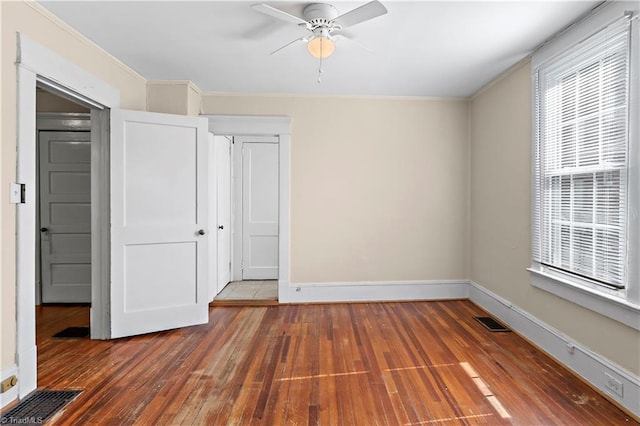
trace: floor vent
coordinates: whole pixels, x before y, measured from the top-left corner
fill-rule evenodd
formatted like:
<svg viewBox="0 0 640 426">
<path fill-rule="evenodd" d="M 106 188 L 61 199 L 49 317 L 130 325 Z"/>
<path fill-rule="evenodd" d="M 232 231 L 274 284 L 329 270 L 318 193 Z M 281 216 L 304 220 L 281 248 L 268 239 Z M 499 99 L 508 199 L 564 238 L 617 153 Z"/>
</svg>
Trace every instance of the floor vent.
<svg viewBox="0 0 640 426">
<path fill-rule="evenodd" d="M 88 338 L 90 333 L 89 332 L 89 327 L 69 327 L 52 336 L 55 338 Z"/>
<path fill-rule="evenodd" d="M 67 404 L 75 399 L 82 391 L 80 390 L 55 390 L 53 391 L 35 391 L 13 408 L 6 412 L 2 412 L 0 424 L 42 424 L 52 417 Z"/>
<path fill-rule="evenodd" d="M 489 330 L 495 332 L 507 332 L 512 331 L 506 327 L 502 324 L 494 319 L 490 317 L 479 317 L 473 317 L 483 325 Z"/>
</svg>

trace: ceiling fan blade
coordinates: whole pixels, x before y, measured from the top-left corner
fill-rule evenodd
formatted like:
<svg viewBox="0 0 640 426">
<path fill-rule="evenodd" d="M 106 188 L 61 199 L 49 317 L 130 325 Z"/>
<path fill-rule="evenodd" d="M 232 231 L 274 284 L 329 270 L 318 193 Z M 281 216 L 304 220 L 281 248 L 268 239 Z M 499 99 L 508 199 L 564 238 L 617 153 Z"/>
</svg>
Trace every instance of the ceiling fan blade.
<svg viewBox="0 0 640 426">
<path fill-rule="evenodd" d="M 275 18 L 288 22 L 298 24 L 306 24 L 305 20 L 289 13 L 265 4 L 255 4 L 250 6 L 255 10 Z"/>
<path fill-rule="evenodd" d="M 307 42 L 308 41 L 307 37 L 301 37 L 299 38 L 294 40 L 277 49 L 270 53 L 270 55 L 272 55 L 278 52 L 295 43 L 301 41 Z"/>
<path fill-rule="evenodd" d="M 344 28 L 349 27 L 385 14 L 388 12 L 384 5 L 378 1 L 374 0 L 359 7 L 336 17 L 334 21 L 339 23 Z"/>
</svg>

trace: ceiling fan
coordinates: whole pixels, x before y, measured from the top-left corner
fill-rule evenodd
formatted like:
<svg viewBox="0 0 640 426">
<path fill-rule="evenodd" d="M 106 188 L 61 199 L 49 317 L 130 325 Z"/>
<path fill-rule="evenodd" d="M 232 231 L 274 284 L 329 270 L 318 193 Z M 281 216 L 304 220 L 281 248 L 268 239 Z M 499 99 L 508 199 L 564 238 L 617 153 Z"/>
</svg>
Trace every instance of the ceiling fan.
<svg viewBox="0 0 640 426">
<path fill-rule="evenodd" d="M 255 4 L 251 7 L 260 12 L 284 21 L 296 24 L 307 29 L 311 34 L 296 39 L 270 53 L 274 54 L 297 42 L 307 42 L 307 49 L 312 56 L 319 59 L 323 59 L 331 55 L 335 49 L 335 40 L 350 39 L 338 31 L 383 15 L 387 13 L 387 9 L 377 0 L 373 0 L 343 14 L 339 14 L 337 9 L 333 5 L 322 3 L 313 3 L 306 6 L 303 11 L 303 17 L 299 17 L 282 10 L 266 4 Z"/>
</svg>

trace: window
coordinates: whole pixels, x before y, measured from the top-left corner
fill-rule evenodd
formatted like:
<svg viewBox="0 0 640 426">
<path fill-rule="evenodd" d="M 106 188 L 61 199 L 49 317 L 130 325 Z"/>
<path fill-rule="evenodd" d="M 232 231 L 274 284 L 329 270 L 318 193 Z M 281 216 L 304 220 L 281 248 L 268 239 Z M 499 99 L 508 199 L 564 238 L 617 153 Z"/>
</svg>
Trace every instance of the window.
<svg viewBox="0 0 640 426">
<path fill-rule="evenodd" d="M 637 187 L 637 131 L 633 122 L 635 111 L 632 81 L 637 78 L 632 55 L 632 21 L 630 13 L 621 13 L 613 22 L 591 31 L 588 35 L 555 54 L 534 62 L 533 74 L 534 96 L 533 199 L 532 271 L 545 277 L 547 283 L 540 286 L 549 291 L 550 279 L 557 285 L 577 289 L 586 294 L 603 296 L 628 305 L 637 305 L 637 273 L 638 241 L 631 235 L 638 232 L 637 220 L 632 213 L 637 207 L 637 194 L 632 190 Z M 560 290 L 560 295 L 575 301 L 573 296 L 565 290 Z"/>
</svg>

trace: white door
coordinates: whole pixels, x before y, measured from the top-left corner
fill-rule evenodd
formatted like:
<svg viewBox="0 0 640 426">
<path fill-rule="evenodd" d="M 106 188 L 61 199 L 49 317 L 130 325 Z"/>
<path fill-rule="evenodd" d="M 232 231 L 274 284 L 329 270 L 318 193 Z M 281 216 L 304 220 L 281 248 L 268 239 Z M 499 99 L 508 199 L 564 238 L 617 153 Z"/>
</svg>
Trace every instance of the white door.
<svg viewBox="0 0 640 426">
<path fill-rule="evenodd" d="M 111 304 L 111 338 L 146 333 L 208 322 L 208 237 L 208 165 L 207 120 L 202 118 L 113 109 L 111 113 Z"/>
<path fill-rule="evenodd" d="M 217 184 L 217 263 L 218 267 L 217 274 L 217 292 L 219 293 L 231 280 L 231 173 L 231 143 L 228 137 L 222 136 L 215 136 L 214 141 L 216 162 Z"/>
<path fill-rule="evenodd" d="M 241 143 L 242 157 L 242 270 L 242 280 L 261 279 L 278 279 L 278 236 L 279 226 L 278 222 L 279 204 L 278 189 L 279 185 L 278 160 L 278 149 L 277 138 L 236 138 L 237 143 Z"/>
<path fill-rule="evenodd" d="M 39 133 L 39 168 L 40 238 L 42 297 L 42 303 L 91 303 L 91 183 L 91 133 L 87 131 L 72 132 L 60 131 L 43 132 Z"/>
</svg>

